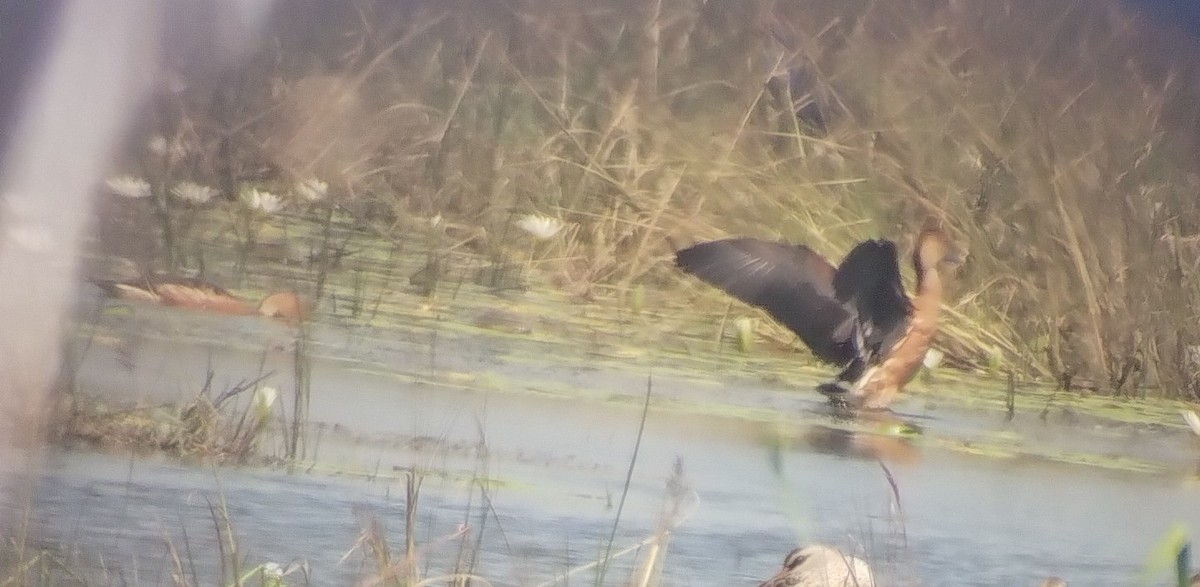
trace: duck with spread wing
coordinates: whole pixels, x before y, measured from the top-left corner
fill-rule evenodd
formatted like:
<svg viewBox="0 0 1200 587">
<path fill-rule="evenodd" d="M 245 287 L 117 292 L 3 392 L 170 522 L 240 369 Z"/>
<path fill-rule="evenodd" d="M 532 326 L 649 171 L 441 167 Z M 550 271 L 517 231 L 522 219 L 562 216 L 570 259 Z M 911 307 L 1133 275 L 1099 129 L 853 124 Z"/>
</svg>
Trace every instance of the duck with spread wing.
<svg viewBox="0 0 1200 587">
<path fill-rule="evenodd" d="M 747 303 L 764 309 L 775 319 L 797 334 L 820 360 L 843 367 L 835 380 L 817 388 L 837 402 L 844 402 L 856 408 L 885 409 L 918 370 L 936 332 L 943 292 L 943 271 L 962 260 L 944 231 L 930 228 L 919 234 L 912 257 L 916 278 L 916 293 L 911 299 L 904 290 L 895 242 L 877 238 L 858 243 L 836 267 L 807 246 L 744 238 L 704 242 L 676 252 L 677 266 Z"/>
</svg>

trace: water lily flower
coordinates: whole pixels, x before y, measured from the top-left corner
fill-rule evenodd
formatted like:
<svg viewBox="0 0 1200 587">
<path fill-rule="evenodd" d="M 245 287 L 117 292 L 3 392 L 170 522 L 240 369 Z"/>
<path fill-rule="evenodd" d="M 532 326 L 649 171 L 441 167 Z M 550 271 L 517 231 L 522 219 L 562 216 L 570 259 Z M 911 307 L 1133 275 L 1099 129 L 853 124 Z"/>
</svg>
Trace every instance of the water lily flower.
<svg viewBox="0 0 1200 587">
<path fill-rule="evenodd" d="M 1187 410 L 1183 410 L 1181 413 L 1186 423 L 1197 436 L 1200 436 L 1200 415 L 1193 411 Z"/>
<path fill-rule="evenodd" d="M 255 188 L 250 188 L 246 193 L 246 202 L 252 209 L 269 214 L 273 213 L 282 208 L 283 200 L 278 196 L 269 192 Z"/>
<path fill-rule="evenodd" d="M 261 572 L 261 585 L 264 587 L 286 587 L 287 583 L 284 581 L 284 577 L 287 573 L 278 563 L 272 562 L 267 562 L 260 566 Z"/>
<path fill-rule="evenodd" d="M 156 135 L 149 140 L 147 144 L 148 149 L 153 153 L 157 155 L 164 156 L 168 153 L 169 144 L 166 138 L 161 135 Z"/>
<path fill-rule="evenodd" d="M 149 197 L 152 193 L 150 184 L 144 179 L 129 175 L 123 175 L 107 179 L 105 183 L 108 188 L 113 194 L 132 199 L 137 199 Z"/>
<path fill-rule="evenodd" d="M 297 183 L 294 188 L 295 192 L 308 202 L 317 202 L 322 200 L 326 197 L 328 190 L 328 184 L 316 178 L 311 178 Z"/>
<path fill-rule="evenodd" d="M 169 139 L 161 134 L 155 134 L 146 144 L 146 149 L 149 149 L 152 154 L 174 161 L 178 161 L 187 156 L 187 146 L 180 138 Z"/>
<path fill-rule="evenodd" d="M 922 363 L 925 368 L 930 370 L 935 369 L 940 365 L 944 358 L 944 352 L 934 348 L 929 348 L 924 355 Z"/>
<path fill-rule="evenodd" d="M 751 351 L 753 344 L 755 321 L 753 318 L 745 317 L 739 317 L 733 323 L 736 331 L 738 348 L 740 352 L 747 353 Z"/>
<path fill-rule="evenodd" d="M 551 217 L 539 215 L 527 215 L 516 222 L 517 226 L 528 233 L 539 239 L 547 239 L 551 238 L 557 234 L 565 227 L 565 223 L 559 219 Z"/>
<path fill-rule="evenodd" d="M 270 386 L 262 386 L 256 390 L 254 397 L 255 405 L 262 411 L 269 411 L 276 401 L 278 396 L 278 390 Z"/>
<path fill-rule="evenodd" d="M 185 181 L 176 184 L 171 190 L 171 194 L 177 198 L 191 204 L 199 205 L 207 202 L 220 193 L 217 189 L 189 181 Z"/>
</svg>

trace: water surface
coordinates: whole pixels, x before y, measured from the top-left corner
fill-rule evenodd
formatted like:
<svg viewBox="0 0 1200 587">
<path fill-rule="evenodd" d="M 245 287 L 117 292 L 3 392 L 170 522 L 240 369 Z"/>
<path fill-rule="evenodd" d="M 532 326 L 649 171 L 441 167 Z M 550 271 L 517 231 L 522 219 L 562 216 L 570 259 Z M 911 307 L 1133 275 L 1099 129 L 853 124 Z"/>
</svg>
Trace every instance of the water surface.
<svg viewBox="0 0 1200 587">
<path fill-rule="evenodd" d="M 1196 447 L 1175 423 L 1130 424 L 1090 416 L 1063 399 L 1047 411 L 1044 395 L 1026 395 L 1014 421 L 1006 423 L 1002 410 L 966 406 L 953 395 L 975 393 L 968 383 L 946 378 L 914 385 L 914 393 L 896 406 L 900 417 L 926 430 L 920 439 L 874 436 L 875 424 L 840 420 L 810 390 L 816 379 L 800 371 L 783 384 L 757 374 L 788 358 L 753 359 L 661 345 L 642 353 L 633 326 L 624 341 L 596 336 L 573 345 L 546 333 L 554 322 L 543 315 L 532 332 L 500 332 L 449 311 L 385 328 L 329 320 L 310 329 L 311 425 L 304 472 L 186 465 L 131 456 L 72 453 L 52 454 L 37 490 L 36 536 L 116 583 L 170 583 L 173 547 L 199 577 L 213 577 L 219 567 L 213 506 L 224 502 L 247 564 L 307 560 L 314 584 L 344 584 L 372 573 L 353 549 L 364 515 L 384 521 L 394 549 L 404 548 L 404 472 L 419 471 L 424 479 L 418 509 L 424 573 L 450 572 L 463 542 L 444 539 L 466 525 L 472 539 L 481 537 L 476 572 L 499 585 L 536 585 L 598 556 L 608 541 L 633 453 L 649 384 L 650 405 L 614 548 L 637 544 L 661 527 L 671 469 L 681 462 L 689 492 L 664 565 L 667 585 L 751 585 L 775 572 L 785 553 L 796 543 L 818 539 L 865 555 L 887 584 L 966 585 L 1033 585 L 1051 573 L 1077 584 L 1134 584 L 1148 554 L 1176 521 L 1200 529 L 1200 486 L 1195 479 Z M 78 387 L 119 401 L 147 404 L 188 399 L 210 378 L 217 390 L 262 376 L 287 394 L 293 384 L 293 330 L 252 318 L 221 318 L 136 305 L 104 313 L 78 336 Z M 623 584 L 635 562 L 628 555 L 615 562 L 605 583 Z M 282 453 L 277 433 L 264 444 L 268 453 Z M 898 500 L 876 455 L 880 455 L 897 484 Z M 571 582 L 593 582 L 590 570 Z"/>
</svg>

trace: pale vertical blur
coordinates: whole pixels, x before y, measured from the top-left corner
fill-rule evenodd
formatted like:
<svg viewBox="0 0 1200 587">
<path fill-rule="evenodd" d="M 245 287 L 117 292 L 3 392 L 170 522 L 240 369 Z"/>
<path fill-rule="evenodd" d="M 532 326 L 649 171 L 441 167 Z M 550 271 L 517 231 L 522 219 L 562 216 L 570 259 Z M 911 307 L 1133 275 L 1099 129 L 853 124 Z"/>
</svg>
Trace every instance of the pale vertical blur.
<svg viewBox="0 0 1200 587">
<path fill-rule="evenodd" d="M 76 286 L 77 247 L 87 219 L 89 195 L 110 158 L 110 152 L 153 71 L 156 21 L 150 0 L 120 0 L 101 2 L 76 1 L 64 5 L 46 49 L 41 68 L 30 76 L 19 104 L 3 167 L 4 184 L 0 187 L 0 363 L 0 444 L 5 450 L 3 466 L 7 472 L 20 460 L 20 449 L 36 445 L 45 394 L 59 364 L 60 333 Z"/>
<path fill-rule="evenodd" d="M 126 128 L 156 82 L 164 39 L 170 40 L 172 29 L 188 28 L 194 39 L 209 37 L 207 44 L 192 43 L 182 49 L 183 60 L 218 67 L 236 52 L 252 46 L 254 37 L 245 33 L 255 28 L 269 3 L 260 0 L 203 2 L 203 18 L 179 14 L 174 3 L 151 0 L 67 0 L 40 49 L 45 52 L 25 84 L 10 129 L 0 163 L 0 487 L 10 489 L 11 476 L 25 472 L 40 443 L 47 393 L 60 365 L 60 347 L 72 301 L 79 287 L 77 276 L 78 248 L 87 227 L 91 194 L 107 169 Z"/>
</svg>

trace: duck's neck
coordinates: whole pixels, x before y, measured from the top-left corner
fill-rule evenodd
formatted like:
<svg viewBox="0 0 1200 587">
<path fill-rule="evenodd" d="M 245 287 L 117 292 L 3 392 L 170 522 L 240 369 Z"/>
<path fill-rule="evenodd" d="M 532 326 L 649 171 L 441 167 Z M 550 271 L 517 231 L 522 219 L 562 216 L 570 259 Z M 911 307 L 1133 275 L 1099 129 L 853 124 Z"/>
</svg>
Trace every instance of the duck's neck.
<svg viewBox="0 0 1200 587">
<path fill-rule="evenodd" d="M 940 310 L 941 301 L 943 294 L 943 282 L 937 269 L 932 267 L 918 272 L 916 296 L 914 302 L 920 315 L 935 318 Z"/>
</svg>

